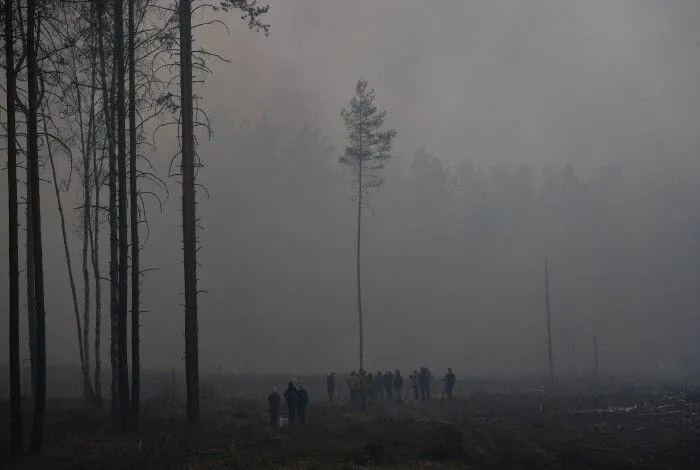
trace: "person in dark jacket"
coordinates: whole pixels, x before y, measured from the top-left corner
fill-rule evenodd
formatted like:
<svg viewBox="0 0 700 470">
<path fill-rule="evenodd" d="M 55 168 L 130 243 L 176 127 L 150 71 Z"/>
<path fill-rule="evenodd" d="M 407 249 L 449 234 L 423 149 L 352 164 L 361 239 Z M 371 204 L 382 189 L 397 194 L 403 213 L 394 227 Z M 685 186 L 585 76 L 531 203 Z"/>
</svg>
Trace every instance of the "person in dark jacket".
<svg viewBox="0 0 700 470">
<path fill-rule="evenodd" d="M 430 400 L 430 384 L 432 379 L 430 371 L 426 367 L 421 367 L 419 375 L 419 383 L 421 399 L 424 401 Z"/>
<path fill-rule="evenodd" d="M 329 375 L 328 375 L 326 379 L 327 391 L 329 400 L 329 404 L 332 404 L 335 392 L 335 377 L 334 372 L 331 371 Z"/>
<path fill-rule="evenodd" d="M 420 397 L 419 390 L 419 374 L 417 370 L 414 370 L 412 374 L 409 377 L 409 383 L 413 392 L 414 399 L 415 401 L 419 401 Z"/>
<path fill-rule="evenodd" d="M 280 409 L 281 397 L 277 390 L 277 387 L 274 387 L 272 393 L 268 397 L 270 424 L 273 426 L 277 424 L 279 420 L 279 415 Z"/>
<path fill-rule="evenodd" d="M 402 402 L 403 377 L 401 375 L 399 368 L 395 372 L 393 385 L 394 391 L 394 397 L 397 402 Z"/>
<path fill-rule="evenodd" d="M 445 394 L 447 399 L 450 400 L 452 397 L 453 390 L 456 382 L 456 377 L 451 368 L 448 368 L 448 372 L 444 378 Z"/>
<path fill-rule="evenodd" d="M 297 407 L 297 391 L 292 382 L 288 382 L 288 388 L 285 390 L 284 395 L 288 412 L 289 423 L 291 424 L 295 422 Z"/>
<path fill-rule="evenodd" d="M 384 399 L 384 393 L 383 395 L 384 385 L 384 378 L 381 371 L 377 371 L 376 375 L 374 377 L 374 392 L 375 396 L 379 402 L 379 403 L 383 403 Z"/>
<path fill-rule="evenodd" d="M 384 376 L 384 385 L 386 394 L 389 401 L 393 401 L 393 394 L 394 378 L 393 373 L 389 370 Z"/>
<path fill-rule="evenodd" d="M 296 401 L 297 407 L 297 415 L 300 421 L 303 425 L 306 421 L 306 412 L 309 402 L 309 397 L 307 391 L 301 385 L 297 391 L 297 397 Z"/>
</svg>

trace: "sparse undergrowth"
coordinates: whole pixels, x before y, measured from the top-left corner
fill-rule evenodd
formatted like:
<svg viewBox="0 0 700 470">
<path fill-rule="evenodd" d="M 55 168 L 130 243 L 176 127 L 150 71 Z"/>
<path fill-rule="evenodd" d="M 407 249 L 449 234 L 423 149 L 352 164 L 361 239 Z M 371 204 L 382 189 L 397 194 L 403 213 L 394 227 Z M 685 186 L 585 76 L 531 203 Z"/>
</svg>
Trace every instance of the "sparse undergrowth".
<svg viewBox="0 0 700 470">
<path fill-rule="evenodd" d="M 141 432 L 121 434 L 112 426 L 108 415 L 96 412 L 87 405 L 76 401 L 53 401 L 49 403 L 45 454 L 40 458 L 24 460 L 22 468 L 45 469 L 101 468 L 110 469 L 260 469 L 271 468 L 340 469 L 363 468 L 607 468 L 700 468 L 700 433 L 696 403 L 686 403 L 669 411 L 668 396 L 599 397 L 510 395 L 481 394 L 455 403 L 448 407 L 435 402 L 427 405 L 409 403 L 399 406 L 375 407 L 367 413 L 352 412 L 342 404 L 331 407 L 321 404 L 311 407 L 306 426 L 274 428 L 267 425 L 263 402 L 245 401 L 207 403 L 202 407 L 202 425 L 191 429 L 184 425 L 184 405 L 161 398 L 144 403 Z M 4 426 L 0 432 L 3 466 L 10 466 L 6 451 L 9 436 Z M 0 422 L 7 423 L 8 407 L 5 402 L 0 410 Z"/>
</svg>

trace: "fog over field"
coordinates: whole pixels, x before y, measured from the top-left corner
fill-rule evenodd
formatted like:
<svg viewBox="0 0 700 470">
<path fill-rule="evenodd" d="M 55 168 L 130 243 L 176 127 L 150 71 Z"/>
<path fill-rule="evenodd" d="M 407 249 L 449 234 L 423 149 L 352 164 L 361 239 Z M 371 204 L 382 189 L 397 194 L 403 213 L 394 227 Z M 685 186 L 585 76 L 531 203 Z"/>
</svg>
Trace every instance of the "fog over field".
<svg viewBox="0 0 700 470">
<path fill-rule="evenodd" d="M 212 125 L 211 140 L 200 131 L 198 151 L 204 165 L 198 174 L 199 260 L 199 336 L 201 371 L 318 373 L 356 369 L 358 352 L 355 271 L 356 211 L 349 172 L 337 161 L 347 143 L 340 110 L 352 97 L 356 81 L 363 76 L 376 91 L 377 107 L 387 111 L 387 126 L 398 129 L 393 155 L 383 172 L 384 186 L 373 191 L 362 221 L 362 275 L 367 369 L 426 366 L 440 373 L 452 366 L 460 377 L 543 374 L 547 367 L 544 303 L 544 257 L 550 261 L 554 364 L 558 375 L 581 375 L 593 368 L 593 339 L 597 334 L 601 368 L 608 373 L 663 371 L 681 374 L 700 369 L 700 147 L 697 126 L 700 121 L 700 3 L 695 0 L 482 1 L 356 0 L 270 0 L 270 37 L 263 39 L 232 14 L 230 36 L 222 26 L 197 32 L 196 43 L 231 60 L 212 64 L 214 72 L 199 93 Z M 182 236 L 179 179 L 167 176 L 171 158 L 178 145 L 173 128 L 156 133 L 154 149 L 143 147 L 157 174 L 168 182 L 169 197 L 160 211 L 154 198 L 147 198 L 148 226 L 140 263 L 148 270 L 142 282 L 141 357 L 143 369 L 184 369 Z M 47 318 L 48 366 L 79 363 L 75 323 L 52 184 L 42 184 Z M 76 270 L 82 241 L 79 226 L 80 187 L 76 184 L 63 194 Z M 103 282 L 103 365 L 109 366 L 108 281 Z M 7 263 L 1 263 L 0 303 L 7 305 Z M 2 173 L 0 205 L 7 207 L 7 178 Z M 24 262 L 24 232 L 20 232 L 20 268 Z M 0 348 L 0 365 L 8 362 L 7 347 Z M 70 174 L 65 161 L 58 169 L 63 180 Z M 7 230 L 1 230 L 0 245 L 7 247 Z M 7 325 L 7 309 L 1 308 L 0 324 Z M 26 314 L 22 314 L 22 340 L 26 340 Z M 49 181 L 51 168 L 44 164 L 41 175 Z M 7 227 L 7 212 L 1 210 L 0 226 Z M 22 310 L 26 292 L 21 278 Z"/>
</svg>

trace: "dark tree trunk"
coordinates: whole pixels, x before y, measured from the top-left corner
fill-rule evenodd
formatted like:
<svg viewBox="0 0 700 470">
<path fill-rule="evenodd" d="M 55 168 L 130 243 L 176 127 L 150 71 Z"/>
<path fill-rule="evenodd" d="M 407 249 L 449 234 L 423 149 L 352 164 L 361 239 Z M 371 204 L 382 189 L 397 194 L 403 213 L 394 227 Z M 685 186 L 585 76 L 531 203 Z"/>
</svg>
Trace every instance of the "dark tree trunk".
<svg viewBox="0 0 700 470">
<path fill-rule="evenodd" d="M 198 424 L 199 418 L 198 336 L 197 302 L 196 247 L 195 182 L 194 129 L 193 125 L 192 52 L 191 0 L 180 0 L 179 7 L 180 69 L 181 87 L 181 125 L 182 153 L 181 151 L 183 236 L 185 296 L 185 348 L 187 403 L 187 422 L 192 425 Z"/>
<path fill-rule="evenodd" d="M 131 311 L 131 320 L 132 374 L 131 415 L 133 426 L 138 429 L 139 417 L 140 391 L 139 313 L 140 303 L 139 247 L 137 189 L 137 161 L 136 102 L 135 61 L 135 39 L 136 34 L 135 25 L 135 0 L 129 0 L 128 7 L 128 37 L 129 91 L 129 164 L 131 243 L 131 294 L 132 298 Z"/>
<path fill-rule="evenodd" d="M 98 45 L 100 60 L 100 69 L 104 120 L 105 124 L 108 148 L 108 182 L 109 204 L 110 248 L 109 276 L 110 282 L 110 365 L 111 369 L 110 404 L 112 418 L 116 421 L 119 415 L 118 382 L 117 337 L 118 295 L 118 235 L 117 231 L 118 223 L 117 217 L 116 186 L 116 163 L 113 110 L 111 104 L 111 95 L 107 79 L 105 44 L 105 8 L 106 0 L 97 0 Z M 100 334 L 96 333 L 96 342 Z M 96 371 L 96 376 L 100 375 Z"/>
<path fill-rule="evenodd" d="M 8 215 L 9 243 L 8 248 L 9 270 L 9 339 L 11 423 L 11 450 L 13 455 L 21 454 L 23 447 L 23 438 L 21 398 L 19 308 L 18 206 L 17 163 L 15 102 L 16 92 L 16 80 L 14 54 L 13 10 L 13 1 L 6 0 L 4 6 L 6 85 L 8 180 Z"/>
<path fill-rule="evenodd" d="M 38 126 L 39 92 L 38 81 L 39 75 L 36 39 L 37 30 L 36 25 L 36 0 L 27 0 L 27 92 L 28 96 L 27 117 L 27 158 L 30 171 L 29 187 L 31 195 L 32 235 L 35 275 L 36 323 L 36 385 L 34 395 L 34 412 L 30 446 L 32 454 L 39 454 L 42 448 L 46 401 L 46 356 L 43 263 L 41 221 L 40 187 L 38 145 Z"/>
<path fill-rule="evenodd" d="M 128 428 L 130 416 L 130 400 L 128 370 L 127 335 L 128 259 L 127 215 L 126 138 L 125 85 L 123 80 L 125 75 L 124 62 L 123 0 L 114 0 L 115 49 L 115 65 L 117 69 L 117 98 L 116 102 L 117 120 L 118 207 L 118 222 L 119 280 L 117 328 L 119 406 L 120 410 L 120 420 L 123 429 Z"/>
<path fill-rule="evenodd" d="M 25 173 L 26 175 L 26 205 L 25 210 L 26 226 L 25 230 L 26 250 L 26 275 L 27 309 L 28 333 L 30 361 L 31 387 L 32 398 L 36 389 L 37 375 L 36 329 L 36 319 L 35 275 L 33 242 L 32 201 L 31 190 L 29 182 L 31 172 L 29 162 L 27 161 Z"/>
</svg>

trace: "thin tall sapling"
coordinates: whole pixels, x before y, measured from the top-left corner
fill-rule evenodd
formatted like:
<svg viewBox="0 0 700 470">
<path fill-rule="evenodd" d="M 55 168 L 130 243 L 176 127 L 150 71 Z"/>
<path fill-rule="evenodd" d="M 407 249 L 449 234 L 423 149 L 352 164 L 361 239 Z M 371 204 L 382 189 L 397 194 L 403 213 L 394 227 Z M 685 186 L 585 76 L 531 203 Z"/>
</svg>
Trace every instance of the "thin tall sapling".
<svg viewBox="0 0 700 470">
<path fill-rule="evenodd" d="M 394 129 L 382 130 L 387 111 L 378 112 L 375 102 L 375 94 L 373 89 L 369 89 L 366 79 L 362 78 L 357 83 L 355 87 L 355 94 L 347 106 L 342 108 L 340 114 L 345 124 L 348 143 L 339 159 L 340 163 L 346 165 L 352 173 L 355 192 L 354 198 L 357 206 L 356 265 L 357 297 L 359 336 L 359 368 L 364 370 L 364 342 L 363 319 L 361 287 L 361 229 L 362 209 L 367 206 L 370 191 L 381 186 L 384 178 L 378 173 L 392 156 L 391 152 L 394 139 L 398 132 Z"/>
</svg>

